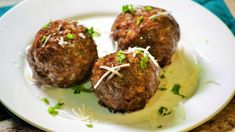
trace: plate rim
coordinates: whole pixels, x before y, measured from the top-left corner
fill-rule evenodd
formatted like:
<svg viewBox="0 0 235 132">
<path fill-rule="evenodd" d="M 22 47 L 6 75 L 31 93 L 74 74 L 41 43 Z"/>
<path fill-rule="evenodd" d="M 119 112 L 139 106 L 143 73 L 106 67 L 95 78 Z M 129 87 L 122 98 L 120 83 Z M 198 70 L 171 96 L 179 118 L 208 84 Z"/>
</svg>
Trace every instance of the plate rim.
<svg viewBox="0 0 235 132">
<path fill-rule="evenodd" d="M 183 130 L 184 131 L 192 130 L 193 129 L 201 125 L 209 120 L 216 115 L 226 107 L 227 105 L 232 99 L 234 97 L 235 93 L 235 89 L 234 89 L 232 94 L 234 96 L 231 96 L 227 99 L 226 103 L 224 103 L 222 107 L 221 107 L 215 112 L 207 118 L 188 128 Z M 0 102 L 11 112 L 18 117 L 30 124 L 42 130 L 49 131 L 47 130 L 51 131 L 49 129 L 41 127 L 42 126 L 32 122 L 19 114 L 12 109 L 6 104 L 1 99 L 0 97 Z M 15 9 L 21 6 L 21 5 L 31 1 L 34 1 L 32 0 L 24 0 L 20 2 L 12 8 L 1 17 L 0 18 L 0 23 L 5 17 L 6 16 L 11 13 L 14 12 Z M 229 33 L 233 36 L 232 32 L 229 29 L 223 22 L 222 20 L 217 17 L 217 16 L 206 9 L 204 7 L 193 1 L 191 1 L 191 2 L 204 9 L 204 11 L 208 12 L 209 13 L 215 17 L 213 18 L 215 18 L 222 23 L 223 26 L 226 27 L 227 30 L 231 32 Z"/>
</svg>

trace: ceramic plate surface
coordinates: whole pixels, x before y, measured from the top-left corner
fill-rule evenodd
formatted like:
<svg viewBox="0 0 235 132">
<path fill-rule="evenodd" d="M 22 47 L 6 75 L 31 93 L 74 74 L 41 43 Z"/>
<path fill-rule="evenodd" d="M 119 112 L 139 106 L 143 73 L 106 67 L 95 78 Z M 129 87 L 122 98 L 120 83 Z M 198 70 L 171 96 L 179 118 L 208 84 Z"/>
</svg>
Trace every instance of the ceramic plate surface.
<svg viewBox="0 0 235 132">
<path fill-rule="evenodd" d="M 209 79 L 217 82 L 218 84 L 201 85 L 193 97 L 189 99 L 183 104 L 186 112 L 186 117 L 183 122 L 161 129 L 163 131 L 178 131 L 191 129 L 203 123 L 220 111 L 230 100 L 233 97 L 235 89 L 235 82 L 234 78 L 235 72 L 234 63 L 235 53 L 235 41 L 234 37 L 227 27 L 216 17 L 204 8 L 189 0 L 133 0 L 96 0 L 98 1 L 90 0 L 25 0 L 6 13 L 0 20 L 0 74 L 0 100 L 7 108 L 22 119 L 39 128 L 45 130 L 72 131 L 72 130 L 91 131 L 103 130 L 108 131 L 148 131 L 145 129 L 123 125 L 115 124 L 111 122 L 98 121 L 93 128 L 87 128 L 82 121 L 61 117 L 63 116 L 53 117 L 47 113 L 47 108 L 38 98 L 46 95 L 41 89 L 34 85 L 32 85 L 25 75 L 25 69 L 26 65 L 25 60 L 26 55 L 25 50 L 27 46 L 31 44 L 36 32 L 45 24 L 50 20 L 69 18 L 77 19 L 88 26 L 92 26 L 98 29 L 103 35 L 95 39 L 98 46 L 99 56 L 112 52 L 113 47 L 110 40 L 108 33 L 115 18 L 121 11 L 121 7 L 126 4 L 143 5 L 151 5 L 169 10 L 179 24 L 181 29 L 181 43 L 189 53 L 196 54 L 197 60 L 204 69 L 201 80 Z M 75 103 L 75 100 L 70 100 Z"/>
</svg>

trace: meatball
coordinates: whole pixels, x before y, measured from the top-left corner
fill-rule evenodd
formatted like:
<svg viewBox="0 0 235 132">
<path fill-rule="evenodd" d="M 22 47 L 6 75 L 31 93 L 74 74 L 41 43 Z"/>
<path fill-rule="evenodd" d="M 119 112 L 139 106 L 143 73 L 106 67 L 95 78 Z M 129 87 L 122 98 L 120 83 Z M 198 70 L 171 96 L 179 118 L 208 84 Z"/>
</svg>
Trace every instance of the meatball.
<svg viewBox="0 0 235 132">
<path fill-rule="evenodd" d="M 179 26 L 175 20 L 172 15 L 170 15 L 167 11 L 163 9 L 150 6 L 133 7 L 132 5 L 123 6 L 123 12 L 119 15 L 117 17 L 112 27 L 112 34 L 111 36 L 114 42 L 118 45 L 119 49 L 128 49 L 128 47 L 132 47 L 136 46 L 145 48 L 150 45 L 150 52 L 158 61 L 161 67 L 163 67 L 171 63 L 171 58 L 176 50 L 178 42 L 180 38 L 180 30 Z"/>
<path fill-rule="evenodd" d="M 158 73 L 160 69 L 159 69 L 158 65 L 154 64 L 152 60 L 147 56 L 151 54 L 146 54 L 138 50 L 133 51 L 135 52 L 123 51 L 116 52 L 99 59 L 93 67 L 91 81 L 94 88 L 94 93 L 98 98 L 101 105 L 108 107 L 111 112 L 130 112 L 142 109 L 153 95 L 154 95 L 157 89 L 159 84 L 159 80 L 157 79 Z"/>
<path fill-rule="evenodd" d="M 29 65 L 33 72 L 33 78 L 37 80 L 41 84 L 46 84 L 61 87 L 69 87 L 79 82 L 84 79 L 90 72 L 93 65 L 98 57 L 95 43 L 91 36 L 87 32 L 87 28 L 81 25 L 78 25 L 76 21 L 60 20 L 55 21 L 51 22 L 46 25 L 37 33 L 34 41 L 28 51 L 27 58 Z"/>
</svg>

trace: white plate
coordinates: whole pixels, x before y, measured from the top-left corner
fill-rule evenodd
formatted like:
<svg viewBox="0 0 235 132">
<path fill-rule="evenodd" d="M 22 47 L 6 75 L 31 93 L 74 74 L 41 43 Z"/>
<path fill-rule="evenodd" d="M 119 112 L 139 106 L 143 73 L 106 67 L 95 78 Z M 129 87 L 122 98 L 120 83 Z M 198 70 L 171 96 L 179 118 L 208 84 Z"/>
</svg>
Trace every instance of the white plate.
<svg viewBox="0 0 235 132">
<path fill-rule="evenodd" d="M 220 111 L 229 101 L 233 97 L 235 89 L 235 83 L 234 79 L 235 71 L 233 58 L 235 58 L 235 41 L 234 37 L 227 27 L 217 18 L 205 9 L 189 0 L 171 1 L 173 0 L 124 0 L 120 1 L 102 0 L 97 1 L 91 0 L 35 0 L 25 0 L 13 8 L 0 19 L 0 38 L 1 42 L 0 47 L 0 79 L 1 77 L 0 98 L 1 102 L 10 110 L 15 114 L 24 120 L 35 126 L 45 130 L 51 130 L 70 131 L 74 130 L 89 131 L 105 130 L 106 131 L 147 131 L 145 130 L 123 125 L 113 124 L 110 122 L 98 122 L 93 129 L 87 128 L 82 121 L 69 119 L 61 117 L 52 117 L 47 113 L 45 105 L 36 97 L 44 94 L 37 87 L 30 84 L 24 76 L 25 58 L 25 49 L 32 41 L 37 31 L 46 23 L 50 20 L 65 18 L 78 17 L 89 26 L 93 26 L 103 31 L 109 31 L 112 23 L 115 17 L 121 10 L 121 6 L 125 4 L 146 5 L 151 5 L 161 7 L 170 10 L 180 25 L 182 34 L 181 41 L 186 47 L 191 47 L 193 52 L 197 53 L 199 62 L 206 69 L 203 73 L 202 80 L 210 79 L 217 82 L 221 85 L 208 84 L 210 85 L 202 85 L 193 97 L 186 101 L 184 105 L 186 112 L 186 117 L 185 121 L 167 128 L 160 129 L 167 131 L 178 131 L 191 129 L 203 123 Z M 109 38 L 97 39 L 100 56 L 103 55 L 103 50 L 111 48 Z"/>
</svg>

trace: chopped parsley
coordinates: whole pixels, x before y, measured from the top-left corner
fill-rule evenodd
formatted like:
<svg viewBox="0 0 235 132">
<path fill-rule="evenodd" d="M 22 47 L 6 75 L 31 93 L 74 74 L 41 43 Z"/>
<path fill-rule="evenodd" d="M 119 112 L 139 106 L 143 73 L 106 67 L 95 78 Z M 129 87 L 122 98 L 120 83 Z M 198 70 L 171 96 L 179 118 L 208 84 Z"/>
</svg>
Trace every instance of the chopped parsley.
<svg viewBox="0 0 235 132">
<path fill-rule="evenodd" d="M 161 76 L 160 74 L 160 79 L 165 79 L 165 75 L 163 73 Z"/>
<path fill-rule="evenodd" d="M 40 41 L 42 43 L 44 43 L 47 37 L 45 36 L 43 36 Z"/>
<path fill-rule="evenodd" d="M 122 12 L 125 13 L 134 13 L 135 10 L 134 6 L 130 4 L 131 5 L 123 5 L 122 8 Z"/>
<path fill-rule="evenodd" d="M 90 81 L 83 83 L 79 85 L 74 85 L 76 86 L 70 87 L 74 90 L 74 94 L 80 94 L 82 92 L 89 92 L 87 93 L 93 92 L 92 87 L 92 85 Z"/>
<path fill-rule="evenodd" d="M 45 27 L 45 29 L 49 27 L 51 25 L 52 21 L 50 20 L 48 23 L 43 26 L 44 29 Z"/>
<path fill-rule="evenodd" d="M 151 6 L 144 6 L 144 9 L 147 11 L 152 11 L 153 9 L 153 7 Z"/>
<path fill-rule="evenodd" d="M 93 128 L 93 124 L 87 124 L 85 125 L 89 128 Z"/>
<path fill-rule="evenodd" d="M 126 58 L 125 54 L 121 51 L 118 51 L 116 55 L 116 60 L 118 63 L 122 63 L 125 59 Z"/>
<path fill-rule="evenodd" d="M 76 36 L 70 33 L 66 35 L 66 38 L 69 39 L 74 39 L 75 37 Z"/>
<path fill-rule="evenodd" d="M 144 18 L 143 16 L 139 16 L 137 19 L 137 24 L 138 26 L 143 22 Z"/>
<path fill-rule="evenodd" d="M 149 60 L 148 56 L 147 55 L 143 57 L 141 57 L 140 66 L 141 69 L 145 69 L 147 67 L 147 63 Z"/>
<path fill-rule="evenodd" d="M 89 27 L 91 28 L 86 28 L 86 31 L 90 37 L 99 36 L 100 34 L 96 31 L 95 31 L 93 27 Z"/>
<path fill-rule="evenodd" d="M 168 89 L 164 87 L 160 87 L 159 90 L 164 91 Z"/>
<path fill-rule="evenodd" d="M 156 128 L 162 128 L 162 125 L 160 125 Z"/>
<path fill-rule="evenodd" d="M 154 15 L 155 16 L 151 16 L 150 19 L 155 22 L 156 21 L 158 16 Z"/>
<path fill-rule="evenodd" d="M 137 52 L 137 54 L 140 54 L 145 53 L 141 50 L 136 50 Z"/>
<path fill-rule="evenodd" d="M 49 105 L 50 103 L 48 99 L 44 97 L 45 98 L 41 98 L 41 102 L 42 100 L 45 104 Z"/>
<path fill-rule="evenodd" d="M 65 104 L 59 101 L 55 106 L 50 106 L 48 109 L 48 113 L 52 115 L 53 116 L 55 116 L 59 114 L 58 109 L 61 108 L 62 104 L 63 105 Z"/>
<path fill-rule="evenodd" d="M 180 84 L 176 84 L 172 87 L 171 91 L 175 94 L 181 96 L 182 98 L 186 97 L 184 95 L 180 94 L 180 90 L 181 86 Z"/>
<path fill-rule="evenodd" d="M 171 110 L 170 112 L 166 107 L 162 106 L 158 109 L 159 116 L 160 115 L 161 116 L 165 116 L 171 114 Z"/>
</svg>

